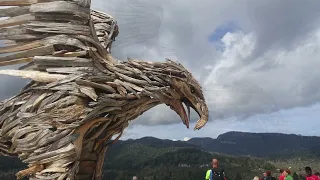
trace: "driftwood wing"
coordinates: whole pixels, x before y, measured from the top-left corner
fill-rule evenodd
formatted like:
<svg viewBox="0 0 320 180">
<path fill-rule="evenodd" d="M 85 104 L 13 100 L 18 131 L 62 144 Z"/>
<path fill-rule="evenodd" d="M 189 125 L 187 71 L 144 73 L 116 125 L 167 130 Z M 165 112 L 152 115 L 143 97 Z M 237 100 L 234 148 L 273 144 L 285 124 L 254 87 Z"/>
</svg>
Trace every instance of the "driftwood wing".
<svg viewBox="0 0 320 180">
<path fill-rule="evenodd" d="M 109 54 L 111 47 L 113 41 L 118 32 L 116 23 L 112 17 L 106 14 L 96 11 L 90 9 L 91 0 L 15 0 L 0 0 L 0 6 L 5 6 L 0 9 L 0 18 L 2 18 L 0 22 L 0 66 L 23 64 L 20 70 L 26 70 L 43 71 L 38 76 L 50 74 L 68 74 L 77 73 L 93 67 L 95 59 L 104 59 L 104 61 L 112 60 Z M 24 71 L 6 70 L 1 70 L 0 74 L 6 74 L 24 77 Z M 92 54 L 96 53 L 100 56 L 92 59 Z"/>
<path fill-rule="evenodd" d="M 88 143 L 84 143 L 85 133 L 95 128 L 96 123 L 108 123 L 105 118 L 94 119 L 102 113 L 106 113 L 114 109 L 106 109 L 97 102 L 98 97 L 96 89 L 111 94 L 117 92 L 111 86 L 97 83 L 112 77 L 104 64 L 114 63 L 110 53 L 111 44 L 118 32 L 116 23 L 112 17 L 106 14 L 90 9 L 91 0 L 0 0 L 0 12 L 0 66 L 15 65 L 23 65 L 17 70 L 0 70 L 0 74 L 17 76 L 33 80 L 17 95 L 0 103 L 0 155 L 17 156 L 30 167 L 15 174 L 19 178 L 30 175 L 30 179 L 74 179 L 77 173 L 77 179 L 92 179 L 93 176 L 100 177 L 103 158 L 98 161 L 98 156 L 103 157 L 106 148 L 103 143 L 107 140 L 100 140 L 99 148 L 93 153 L 85 147 Z M 107 128 L 106 124 L 101 124 L 100 131 L 92 133 L 92 140 L 85 139 L 93 145 L 93 141 Z M 92 162 L 81 156 L 93 155 Z M 120 130 L 110 131 L 111 135 Z M 109 103 L 116 105 L 116 100 Z"/>
</svg>

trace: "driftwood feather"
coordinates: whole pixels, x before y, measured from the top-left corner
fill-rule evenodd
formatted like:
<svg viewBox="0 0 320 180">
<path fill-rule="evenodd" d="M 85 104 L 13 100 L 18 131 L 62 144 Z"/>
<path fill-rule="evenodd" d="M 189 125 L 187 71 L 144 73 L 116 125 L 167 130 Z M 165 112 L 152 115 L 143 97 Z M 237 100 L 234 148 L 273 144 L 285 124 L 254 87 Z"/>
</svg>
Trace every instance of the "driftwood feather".
<svg viewBox="0 0 320 180">
<path fill-rule="evenodd" d="M 90 10 L 91 0 L 0 0 L 0 6 L 11 6 L 0 10 L 0 17 L 6 17 L 0 21 L 0 40 L 5 40 L 7 44 L 0 48 L 0 66 L 23 64 L 18 70 L 0 70 L 0 74 L 27 78 L 32 81 L 15 96 L 0 103 L 0 154 L 7 156 L 17 156 L 24 162 L 28 164 L 29 168 L 16 173 L 18 179 L 27 176 L 31 179 L 54 179 L 59 180 L 70 179 L 101 179 L 104 156 L 112 138 L 119 139 L 131 120 L 135 119 L 147 110 L 160 104 L 166 104 L 180 116 L 184 124 L 189 128 L 190 106 L 194 109 L 200 117 L 194 129 L 199 129 L 205 125 L 208 120 L 208 109 L 199 84 L 192 75 L 180 64 L 168 59 L 163 62 L 151 62 L 128 58 L 125 62 L 116 60 L 111 56 L 111 46 L 119 32 L 117 24 L 113 17 L 98 11 Z M 182 104 L 186 104 L 187 112 Z"/>
</svg>

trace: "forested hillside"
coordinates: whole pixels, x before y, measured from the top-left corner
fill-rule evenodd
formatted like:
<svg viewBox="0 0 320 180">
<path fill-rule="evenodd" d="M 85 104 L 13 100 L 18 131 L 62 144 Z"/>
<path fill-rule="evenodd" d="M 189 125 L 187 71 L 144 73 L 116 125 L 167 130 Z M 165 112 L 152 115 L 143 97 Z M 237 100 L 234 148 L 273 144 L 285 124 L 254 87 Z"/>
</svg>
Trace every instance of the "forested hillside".
<svg viewBox="0 0 320 180">
<path fill-rule="evenodd" d="M 104 179 L 113 180 L 131 180 L 134 175 L 147 180 L 188 179 L 192 180 L 197 179 L 203 179 L 206 171 L 209 168 L 211 159 L 216 157 L 224 166 L 229 180 L 251 179 L 256 175 L 261 175 L 264 170 L 271 170 L 276 173 L 278 168 L 284 168 L 291 167 L 294 172 L 303 173 L 303 168 L 307 165 L 312 166 L 316 170 L 320 171 L 320 152 L 319 137 L 310 137 L 295 135 L 291 135 L 268 133 L 252 133 L 231 132 L 220 135 L 217 139 L 207 138 L 194 138 L 187 141 L 179 141 L 163 140 L 151 137 L 146 137 L 134 140 L 119 141 L 111 146 L 107 152 L 104 169 Z M 0 157 L 0 180 L 10 180 L 15 179 L 14 174 L 26 166 L 16 158 Z M 259 158 L 253 156 L 260 156 Z"/>
<path fill-rule="evenodd" d="M 160 147 L 149 145 L 145 145 L 138 143 L 125 143 L 121 144 L 119 143 L 116 148 L 111 148 L 107 156 L 107 160 L 105 163 L 105 173 L 107 179 L 128 179 L 134 175 L 148 179 L 188 179 L 192 180 L 197 179 L 203 179 L 206 171 L 209 168 L 212 157 L 218 158 L 227 170 L 228 179 L 234 179 L 239 171 L 244 179 L 250 178 L 254 174 L 260 174 L 263 169 L 275 170 L 276 168 L 274 165 L 262 159 L 246 157 L 239 157 L 214 153 L 210 153 L 202 150 L 200 148 L 188 147 Z"/>
</svg>

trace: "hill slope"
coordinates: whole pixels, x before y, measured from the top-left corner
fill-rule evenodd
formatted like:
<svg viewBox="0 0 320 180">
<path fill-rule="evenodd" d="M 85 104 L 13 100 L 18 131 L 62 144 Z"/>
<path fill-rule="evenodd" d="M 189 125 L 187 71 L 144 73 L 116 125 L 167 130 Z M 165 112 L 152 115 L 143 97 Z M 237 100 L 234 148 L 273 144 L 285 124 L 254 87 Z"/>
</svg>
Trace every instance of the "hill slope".
<svg viewBox="0 0 320 180">
<path fill-rule="evenodd" d="M 209 167 L 210 161 L 213 157 L 218 158 L 225 167 L 229 180 L 233 180 L 238 173 L 245 179 L 251 179 L 255 175 L 260 175 L 262 171 L 267 169 L 274 170 L 277 168 L 285 168 L 291 166 L 294 171 L 301 171 L 305 165 L 313 166 L 316 170 L 320 170 L 320 165 L 318 157 L 320 157 L 320 137 L 311 137 L 271 133 L 252 133 L 230 132 L 220 135 L 217 139 L 207 138 L 193 138 L 188 141 L 179 141 L 163 140 L 151 137 L 146 137 L 134 140 L 119 141 L 113 145 L 108 149 L 104 168 L 105 179 L 120 180 L 131 179 L 134 174 L 149 180 L 160 179 L 203 179 L 206 171 Z M 16 158 L 0 157 L 0 180 L 10 180 L 15 179 L 13 174 L 26 167 Z M 255 158 L 252 156 L 260 156 L 260 158 Z M 243 156 L 244 155 L 249 155 L 249 157 Z"/>
<path fill-rule="evenodd" d="M 234 155 L 247 155 L 259 157 L 279 157 L 286 155 L 293 155 L 299 152 L 303 152 L 308 151 L 313 154 L 318 156 L 320 151 L 318 151 L 320 146 L 320 137 L 312 136 L 304 136 L 292 134 L 270 133 L 258 133 L 236 132 L 228 132 L 218 136 L 216 139 L 210 138 L 193 138 L 188 141 L 188 143 L 199 146 L 207 151 L 217 152 Z"/>
<path fill-rule="evenodd" d="M 149 179 L 191 179 L 189 180 L 198 179 L 203 179 L 205 174 L 206 170 L 210 168 L 210 160 L 214 157 L 218 158 L 227 170 L 228 179 L 234 179 L 239 171 L 246 180 L 256 174 L 261 174 L 261 170 L 266 169 L 274 170 L 277 168 L 274 165 L 262 159 L 245 157 L 238 157 L 207 152 L 195 147 L 188 147 L 188 143 L 182 142 L 178 142 L 179 145 L 172 147 L 161 147 L 157 144 L 142 144 L 146 141 L 142 141 L 137 140 L 135 141 L 118 143 L 115 147 L 111 147 L 107 155 L 104 170 L 105 168 L 105 174 L 107 179 L 128 179 L 135 175 Z M 155 142 L 159 140 L 154 138 Z"/>
</svg>

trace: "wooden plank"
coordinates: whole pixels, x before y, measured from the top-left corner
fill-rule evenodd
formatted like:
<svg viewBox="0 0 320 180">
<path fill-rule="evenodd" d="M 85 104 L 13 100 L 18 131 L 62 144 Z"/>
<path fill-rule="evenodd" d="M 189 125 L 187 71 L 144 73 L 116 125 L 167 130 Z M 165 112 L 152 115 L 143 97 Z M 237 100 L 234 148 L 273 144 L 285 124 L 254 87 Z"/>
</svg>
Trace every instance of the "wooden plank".
<svg viewBox="0 0 320 180">
<path fill-rule="evenodd" d="M 92 36 L 94 40 L 99 41 L 97 36 L 96 31 L 94 27 L 94 25 L 92 19 L 89 20 L 89 25 L 91 33 Z"/>
<path fill-rule="evenodd" d="M 35 13 L 58 13 L 73 14 L 83 18 L 89 20 L 90 16 L 90 10 L 91 9 L 82 7 L 74 3 L 66 1 L 55 1 L 53 2 L 39 3 L 31 5 L 30 10 L 30 12 Z"/>
<path fill-rule="evenodd" d="M 91 4 L 91 0 L 71 0 L 73 1 L 77 4 L 83 7 L 90 8 Z"/>
<path fill-rule="evenodd" d="M 5 45 L 16 45 L 16 42 L 12 40 L 4 40 L 1 42 Z"/>
<path fill-rule="evenodd" d="M 5 39 L 9 36 L 18 35 L 25 34 L 27 33 L 25 27 L 24 29 L 22 25 L 18 25 L 20 26 L 16 26 L 4 28 L 0 28 L 0 38 L 4 40 Z"/>
<path fill-rule="evenodd" d="M 30 157 L 29 158 L 24 160 L 24 162 L 29 163 L 38 162 L 42 162 L 46 160 L 46 158 L 53 157 L 55 157 L 59 155 L 64 156 L 62 155 L 66 156 L 67 152 L 73 152 L 74 150 L 74 146 L 71 142 L 70 144 L 55 151 L 48 152 L 37 155 Z M 58 158 L 57 159 L 58 161 Z"/>
<path fill-rule="evenodd" d="M 105 38 L 106 37 L 98 37 L 98 41 L 103 42 L 104 42 Z"/>
<path fill-rule="evenodd" d="M 36 48 L 43 46 L 43 44 L 42 44 L 38 41 L 33 41 L 35 42 L 27 43 L 20 43 L 12 46 L 0 47 L 0 54 L 5 53 L 9 53 L 14 52 L 23 51 Z"/>
<path fill-rule="evenodd" d="M 62 67 L 60 68 L 46 68 L 46 71 L 50 73 L 54 73 L 67 74 L 71 74 L 75 73 L 92 71 L 95 70 L 91 67 Z"/>
<path fill-rule="evenodd" d="M 56 23 L 48 22 L 34 21 L 30 23 L 29 23 L 25 26 L 27 30 L 36 32 L 45 33 L 64 34 L 89 35 L 91 34 L 90 30 L 88 26 L 72 24 L 68 23 Z"/>
<path fill-rule="evenodd" d="M 26 51 L 25 51 L 18 53 L 2 57 L 0 57 L 0 62 L 2 62 L 17 59 L 30 57 L 37 56 L 52 54 L 54 51 L 54 49 L 52 45 L 46 45 L 48 46 L 44 46 L 36 48 Z"/>
<path fill-rule="evenodd" d="M 11 26 L 18 25 L 25 23 L 32 20 L 35 20 L 35 16 L 30 14 L 23 14 L 25 15 L 21 15 L 13 17 L 3 20 L 0 21 L 0 28 L 5 27 Z"/>
<path fill-rule="evenodd" d="M 38 0 L 0 0 L 0 6 L 25 6 L 33 4 L 38 2 Z"/>
<path fill-rule="evenodd" d="M 102 17 L 96 16 L 96 15 L 94 10 L 91 10 L 91 18 L 94 23 L 107 23 L 111 24 L 112 20 L 113 21 L 115 20 L 111 18 L 106 16 L 107 17 L 100 18 Z"/>
<path fill-rule="evenodd" d="M 89 86 L 80 86 L 79 91 L 84 94 L 91 98 L 92 100 L 97 101 L 98 97 L 98 96 L 95 91 L 95 89 Z"/>
<path fill-rule="evenodd" d="M 62 66 L 70 66 L 75 67 L 79 66 L 84 67 L 92 67 L 93 65 L 92 61 L 89 59 L 74 57 L 62 57 L 44 56 L 35 56 L 34 58 L 34 62 L 36 65 L 49 66 L 61 67 Z"/>
<path fill-rule="evenodd" d="M 64 57 L 79 57 L 87 55 L 89 53 L 86 51 L 78 51 L 74 52 L 68 52 L 62 55 Z"/>
<path fill-rule="evenodd" d="M 42 39 L 49 36 L 51 34 L 16 34 L 18 35 L 13 34 L 15 35 L 10 35 L 0 38 L 0 40 L 10 40 L 18 42 L 29 41 L 33 40 L 37 40 Z"/>
<path fill-rule="evenodd" d="M 7 75 L 15 76 L 24 78 L 28 78 L 38 82 L 42 82 L 49 83 L 57 81 L 63 79 L 67 77 L 66 75 L 56 74 L 50 74 L 46 72 L 35 71 L 19 70 L 0 70 L 0 74 Z"/>
<path fill-rule="evenodd" d="M 77 84 L 82 85 L 88 86 L 104 90 L 105 91 L 112 93 L 116 93 L 116 92 L 111 86 L 104 84 L 95 83 L 90 81 L 79 79 L 77 79 L 76 82 Z"/>
<path fill-rule="evenodd" d="M 109 22 L 110 19 L 112 21 L 114 18 L 110 15 L 97 10 L 93 10 L 92 8 L 91 12 L 92 16 L 96 18 L 98 18 L 103 21 L 100 22 Z"/>
<path fill-rule="evenodd" d="M 17 26 L 8 27 L 4 28 L 0 28 L 0 40 L 9 40 L 20 41 L 24 41 L 29 40 L 29 41 L 33 40 L 37 40 L 50 36 L 50 34 L 46 33 L 48 34 L 40 33 L 36 34 L 34 33 L 32 34 L 26 31 L 28 30 L 22 25 L 19 25 Z"/>
<path fill-rule="evenodd" d="M 62 51 L 58 51 L 54 52 L 53 56 L 58 57 L 82 57 L 86 55 L 87 55 L 87 51 L 77 51 L 69 52 L 66 50 L 60 50 Z"/>
<path fill-rule="evenodd" d="M 94 26 L 97 32 L 98 31 L 111 31 L 111 26 L 109 24 L 105 23 L 95 23 Z"/>
<path fill-rule="evenodd" d="M 86 46 L 79 40 L 73 37 L 66 35 L 55 35 L 57 36 L 52 36 L 44 39 L 41 41 L 45 44 L 57 44 L 73 46 L 77 47 L 83 50 L 87 50 L 92 49 Z"/>
<path fill-rule="evenodd" d="M 28 14 L 29 12 L 29 10 L 30 6 L 23 6 L 19 7 L 15 7 L 7 8 L 0 9 L 0 17 L 8 17 L 17 16 L 25 14 Z"/>
<path fill-rule="evenodd" d="M 0 66 L 5 66 L 18 64 L 31 62 L 31 61 L 34 59 L 30 57 L 28 58 L 24 58 L 18 59 L 7 61 L 0 62 Z"/>
<path fill-rule="evenodd" d="M 84 25 L 88 23 L 88 20 L 84 18 L 79 17 L 74 15 L 62 13 L 35 13 L 36 19 L 38 21 L 43 21 L 60 22 L 68 22 L 73 24 L 77 24 Z"/>
</svg>

